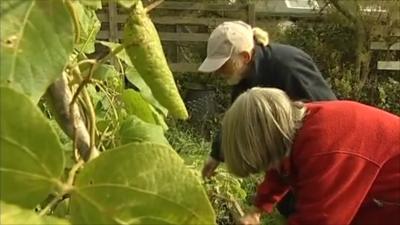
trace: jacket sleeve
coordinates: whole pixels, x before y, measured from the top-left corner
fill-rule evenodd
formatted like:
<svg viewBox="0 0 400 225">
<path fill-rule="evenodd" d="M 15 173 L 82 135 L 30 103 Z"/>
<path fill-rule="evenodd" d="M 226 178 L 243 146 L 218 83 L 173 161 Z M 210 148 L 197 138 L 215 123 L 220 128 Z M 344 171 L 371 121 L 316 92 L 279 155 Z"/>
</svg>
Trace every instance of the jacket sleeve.
<svg viewBox="0 0 400 225">
<path fill-rule="evenodd" d="M 289 185 L 284 181 L 276 170 L 269 170 L 266 174 L 264 181 L 258 186 L 254 204 L 256 207 L 266 212 L 271 213 L 275 204 L 280 201 L 283 197 L 289 190 Z"/>
<path fill-rule="evenodd" d="M 288 220 L 288 225 L 298 225 L 321 224 L 327 225 L 350 224 L 376 177 L 379 171 L 379 166 L 368 160 L 355 155 L 351 155 L 346 153 L 333 153 L 311 157 L 306 163 L 302 164 L 298 172 L 298 180 L 295 187 L 296 195 L 296 211 Z"/>
<path fill-rule="evenodd" d="M 221 147 L 221 141 L 222 137 L 221 134 L 221 130 L 218 130 L 216 136 L 215 136 L 212 144 L 210 156 L 216 160 L 217 160 L 221 162 L 225 161 L 223 159 L 223 157 Z"/>
</svg>

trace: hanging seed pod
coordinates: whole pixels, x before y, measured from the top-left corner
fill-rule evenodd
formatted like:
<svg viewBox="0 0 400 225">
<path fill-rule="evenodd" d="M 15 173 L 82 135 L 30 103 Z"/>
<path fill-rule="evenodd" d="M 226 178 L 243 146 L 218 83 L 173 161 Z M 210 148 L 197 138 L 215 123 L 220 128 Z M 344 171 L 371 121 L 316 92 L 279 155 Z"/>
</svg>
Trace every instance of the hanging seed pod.
<svg viewBox="0 0 400 225">
<path fill-rule="evenodd" d="M 179 119 L 187 119 L 188 115 L 186 108 L 176 86 L 173 75 L 167 63 L 156 28 L 144 9 L 141 1 L 137 1 L 139 2 L 133 7 L 125 25 L 124 32 L 124 40 L 123 40 L 126 51 L 135 67 L 140 74 L 151 89 L 155 98 L 165 107 L 166 107 L 173 116 Z"/>
</svg>

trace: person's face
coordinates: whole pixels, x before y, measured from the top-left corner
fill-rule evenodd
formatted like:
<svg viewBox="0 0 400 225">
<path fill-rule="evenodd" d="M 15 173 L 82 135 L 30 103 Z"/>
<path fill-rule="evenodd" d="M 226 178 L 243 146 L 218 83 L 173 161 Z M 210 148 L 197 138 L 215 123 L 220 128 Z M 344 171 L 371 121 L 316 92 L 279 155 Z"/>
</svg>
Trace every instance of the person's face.
<svg viewBox="0 0 400 225">
<path fill-rule="evenodd" d="M 241 53 L 233 56 L 220 68 L 215 72 L 217 74 L 224 78 L 228 84 L 229 85 L 235 85 L 239 83 L 244 77 L 244 76 L 247 71 L 248 63 L 250 60 L 246 54 L 247 53 Z"/>
</svg>

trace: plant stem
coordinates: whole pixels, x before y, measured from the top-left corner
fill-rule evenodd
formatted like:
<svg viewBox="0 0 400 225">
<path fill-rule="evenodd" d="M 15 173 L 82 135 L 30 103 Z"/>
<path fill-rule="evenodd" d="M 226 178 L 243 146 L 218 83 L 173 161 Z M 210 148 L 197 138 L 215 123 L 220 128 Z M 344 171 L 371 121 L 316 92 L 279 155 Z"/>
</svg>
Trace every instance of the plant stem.
<svg viewBox="0 0 400 225">
<path fill-rule="evenodd" d="M 43 216 L 54 206 L 59 202 L 60 196 L 58 195 L 54 197 L 51 201 L 51 202 L 47 204 L 45 208 L 40 211 L 39 216 Z"/>
<path fill-rule="evenodd" d="M 74 164 L 68 174 L 67 184 L 67 188 L 62 188 L 64 189 L 60 192 L 62 193 L 57 195 L 46 205 L 46 207 L 40 211 L 39 216 L 43 216 L 51 209 L 57 204 L 63 200 L 63 196 L 69 192 L 70 191 L 70 187 L 72 187 L 74 182 L 77 171 L 81 168 L 84 163 L 85 162 L 81 159 L 75 164 Z"/>
<path fill-rule="evenodd" d="M 103 139 L 108 131 L 110 127 L 110 126 L 111 125 L 107 126 L 105 130 L 98 136 L 100 136 L 99 139 L 99 143 L 98 148 L 100 149 L 101 148 Z"/>
<path fill-rule="evenodd" d="M 74 24 L 75 32 L 75 43 L 78 43 L 80 39 L 80 26 L 78 17 L 75 10 L 73 6 L 73 4 L 71 0 L 66 0 L 66 3 L 67 7 L 72 15 L 73 20 Z"/>
<path fill-rule="evenodd" d="M 67 183 L 69 187 L 73 186 L 73 185 L 75 178 L 77 172 L 84 163 L 84 162 L 81 158 L 76 164 L 75 163 L 69 172 L 68 175 Z"/>
<path fill-rule="evenodd" d="M 109 95 L 109 94 L 105 89 L 100 82 L 96 82 L 98 88 L 104 93 L 106 97 L 109 102 L 114 114 L 116 122 L 117 120 L 118 122 L 119 117 L 116 109 L 111 98 Z"/>
<path fill-rule="evenodd" d="M 75 65 L 79 67 L 80 66 L 86 63 L 92 64 L 92 65 L 98 62 L 94 59 L 85 59 L 80 61 Z"/>
</svg>

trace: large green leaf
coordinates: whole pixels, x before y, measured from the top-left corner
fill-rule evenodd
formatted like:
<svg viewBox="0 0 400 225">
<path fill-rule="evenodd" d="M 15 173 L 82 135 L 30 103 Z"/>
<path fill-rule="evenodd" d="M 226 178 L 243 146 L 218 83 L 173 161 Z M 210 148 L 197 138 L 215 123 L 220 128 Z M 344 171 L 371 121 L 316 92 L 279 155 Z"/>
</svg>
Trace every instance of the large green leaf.
<svg viewBox="0 0 400 225">
<path fill-rule="evenodd" d="M 0 166 L 0 176 L 1 200 L 11 203 L 14 203 L 28 208 L 32 208 L 42 201 L 58 182 L 64 167 L 64 156 L 62 148 L 57 136 L 47 120 L 33 102 L 23 95 L 3 86 L 0 90 L 0 100 L 1 104 L 0 111 L 0 147 L 1 151 Z"/>
<path fill-rule="evenodd" d="M 56 225 L 66 225 L 71 224 L 66 220 L 48 216 L 43 216 L 41 217 L 36 213 L 31 210 L 23 209 L 18 206 L 1 202 L 0 203 L 1 214 L 0 217 L 0 224 L 9 225 L 49 225 L 47 224 Z"/>
<path fill-rule="evenodd" d="M 151 90 L 147 84 L 145 82 L 138 72 L 134 67 L 135 66 L 131 66 L 126 69 L 126 76 L 129 82 L 130 82 L 136 86 L 140 91 L 141 95 L 151 104 L 157 109 L 165 116 L 167 116 L 168 112 L 168 110 L 159 103 L 155 98 Z"/>
<path fill-rule="evenodd" d="M 105 152 L 86 166 L 79 175 L 76 182 L 76 187 L 71 196 L 71 219 L 74 224 L 195 224 L 215 224 L 215 215 L 204 190 L 198 178 L 184 164 L 182 160 L 175 151 L 164 145 L 144 143 L 126 145 L 119 148 Z"/>
<path fill-rule="evenodd" d="M 127 144 L 133 142 L 145 142 L 143 141 L 149 142 L 170 145 L 164 135 L 163 128 L 157 125 L 145 122 L 139 118 L 133 115 L 129 115 L 125 120 L 121 122 L 121 127 L 119 133 L 121 140 L 121 144 Z"/>
<path fill-rule="evenodd" d="M 144 121 L 149 123 L 153 123 L 154 125 L 155 121 L 149 103 L 147 103 L 145 99 L 142 97 L 140 93 L 132 89 L 127 89 L 125 90 L 124 90 L 121 97 L 124 104 L 126 110 L 129 115 L 135 115 L 137 116 Z"/>
<path fill-rule="evenodd" d="M 1 47 L 0 78 L 0 83 L 13 88 L 30 96 L 36 103 L 52 82 L 61 76 L 64 67 L 73 49 L 73 27 L 70 15 L 65 6 L 61 0 L 44 1 L 40 0 L 14 0 L 10 1 L 1 1 L 0 8 Z"/>
<path fill-rule="evenodd" d="M 94 10 L 84 6 L 78 2 L 74 2 L 73 4 L 75 12 L 79 18 L 80 30 L 80 39 L 77 48 L 80 52 L 88 53 L 89 54 L 95 52 L 95 46 L 96 36 L 100 29 L 101 24 Z M 95 3 L 96 1 L 92 2 Z"/>
</svg>

